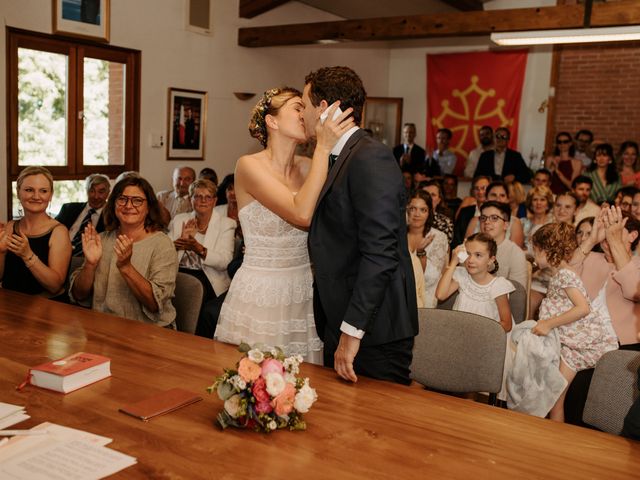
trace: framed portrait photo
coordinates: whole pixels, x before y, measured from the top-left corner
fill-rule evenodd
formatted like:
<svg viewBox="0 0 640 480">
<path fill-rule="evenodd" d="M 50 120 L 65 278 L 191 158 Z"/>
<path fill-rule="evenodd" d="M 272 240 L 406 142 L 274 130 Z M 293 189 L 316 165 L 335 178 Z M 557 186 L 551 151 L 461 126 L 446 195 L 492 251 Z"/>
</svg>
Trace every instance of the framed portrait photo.
<svg viewBox="0 0 640 480">
<path fill-rule="evenodd" d="M 168 125 L 167 160 L 179 159 L 204 160 L 207 102 L 207 92 L 170 88 L 168 98 Z"/>
<path fill-rule="evenodd" d="M 108 42 L 110 31 L 110 0 L 52 0 L 53 4 L 52 12 L 53 22 L 53 33 L 90 39 L 97 41 Z"/>
</svg>

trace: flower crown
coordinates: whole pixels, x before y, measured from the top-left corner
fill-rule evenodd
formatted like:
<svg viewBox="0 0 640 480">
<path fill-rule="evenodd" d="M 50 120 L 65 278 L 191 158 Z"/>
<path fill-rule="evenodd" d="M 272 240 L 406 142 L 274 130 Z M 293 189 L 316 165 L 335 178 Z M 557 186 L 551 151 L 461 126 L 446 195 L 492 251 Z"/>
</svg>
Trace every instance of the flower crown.
<svg viewBox="0 0 640 480">
<path fill-rule="evenodd" d="M 263 147 L 266 147 L 267 141 L 266 116 L 270 108 L 273 97 L 281 93 L 283 89 L 279 88 L 273 88 L 264 92 L 263 96 L 253 109 L 253 113 L 251 121 L 249 125 L 249 130 L 252 136 L 257 139 L 261 143 Z"/>
</svg>

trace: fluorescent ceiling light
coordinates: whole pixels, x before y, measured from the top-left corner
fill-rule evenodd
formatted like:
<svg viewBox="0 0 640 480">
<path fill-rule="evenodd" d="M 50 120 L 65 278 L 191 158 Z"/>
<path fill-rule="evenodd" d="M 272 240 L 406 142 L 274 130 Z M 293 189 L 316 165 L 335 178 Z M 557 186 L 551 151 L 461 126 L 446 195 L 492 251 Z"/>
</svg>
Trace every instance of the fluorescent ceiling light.
<svg viewBox="0 0 640 480">
<path fill-rule="evenodd" d="M 504 46 L 538 45 L 551 44 L 586 43 L 593 43 L 613 41 L 625 41 L 640 40 L 640 25 L 621 27 L 591 28 L 554 30 L 514 32 L 492 33 L 490 37 L 493 42 L 499 45 Z"/>
</svg>

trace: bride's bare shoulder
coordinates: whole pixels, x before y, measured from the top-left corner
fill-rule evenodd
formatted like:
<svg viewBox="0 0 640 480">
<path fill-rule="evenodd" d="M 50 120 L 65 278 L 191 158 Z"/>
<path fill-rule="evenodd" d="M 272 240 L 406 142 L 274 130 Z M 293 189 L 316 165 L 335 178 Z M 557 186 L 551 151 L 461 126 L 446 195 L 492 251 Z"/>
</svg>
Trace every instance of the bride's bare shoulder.
<svg viewBox="0 0 640 480">
<path fill-rule="evenodd" d="M 244 155 L 239 158 L 236 165 L 236 174 L 240 170 L 248 169 L 252 170 L 263 167 L 265 158 L 266 158 L 264 152 L 256 152 L 258 153 Z"/>
</svg>

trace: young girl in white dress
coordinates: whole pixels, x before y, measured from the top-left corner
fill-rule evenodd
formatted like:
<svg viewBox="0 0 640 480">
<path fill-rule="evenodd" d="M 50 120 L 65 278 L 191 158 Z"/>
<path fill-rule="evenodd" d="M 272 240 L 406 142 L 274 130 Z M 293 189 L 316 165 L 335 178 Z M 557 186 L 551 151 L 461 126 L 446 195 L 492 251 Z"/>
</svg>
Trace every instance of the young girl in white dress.
<svg viewBox="0 0 640 480">
<path fill-rule="evenodd" d="M 560 422 L 564 422 L 564 399 L 568 388 L 578 371 L 594 367 L 597 361 L 606 351 L 618 349 L 618 342 L 607 312 L 603 309 L 592 306 L 583 283 L 579 276 L 568 267 L 567 263 L 578 247 L 577 241 L 572 226 L 565 223 L 553 223 L 542 226 L 532 237 L 534 256 L 539 268 L 548 268 L 552 274 L 546 296 L 541 303 L 537 325 L 531 331 L 538 335 L 546 335 L 556 327 L 561 345 L 560 373 L 567 379 L 567 386 L 550 412 L 550 419 Z"/>
<path fill-rule="evenodd" d="M 287 356 L 297 354 L 302 355 L 306 361 L 322 365 L 323 345 L 317 334 L 313 316 L 312 275 L 307 246 L 307 231 L 319 195 L 327 176 L 329 153 L 342 134 L 354 126 L 351 107 L 333 120 L 337 103 L 328 108 L 328 120 L 316 124 L 317 145 L 312 159 L 294 154 L 297 145 L 306 141 L 310 133 L 306 131 L 303 115 L 304 106 L 299 91 L 285 87 L 268 90 L 253 110 L 249 128 L 251 135 L 259 140 L 265 149 L 257 153 L 241 157 L 236 164 L 235 177 L 235 190 L 238 206 L 238 215 L 244 237 L 245 251 L 242 265 L 233 278 L 221 311 L 214 338 L 227 343 L 238 344 L 242 342 L 282 348 Z"/>
<path fill-rule="evenodd" d="M 516 288 L 506 278 L 494 275 L 498 270 L 498 264 L 496 259 L 497 247 L 496 242 L 490 237 L 483 233 L 477 233 L 468 237 L 463 245 L 459 245 L 453 252 L 450 262 L 438 284 L 436 291 L 436 297 L 441 301 L 445 300 L 458 290 L 458 295 L 452 309 L 485 316 L 499 322 L 507 334 L 507 345 L 509 345 L 509 334 L 513 325 L 513 321 L 508 296 Z M 506 400 L 506 391 L 504 384 L 511 362 L 511 353 L 507 349 L 503 379 L 503 388 L 498 396 L 499 400 Z M 459 263 L 463 263 L 465 267 L 458 267 Z M 463 260 L 465 253 L 468 257 Z"/>
</svg>

